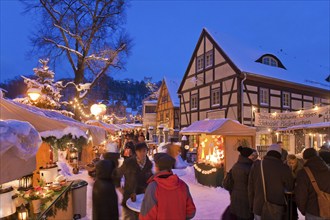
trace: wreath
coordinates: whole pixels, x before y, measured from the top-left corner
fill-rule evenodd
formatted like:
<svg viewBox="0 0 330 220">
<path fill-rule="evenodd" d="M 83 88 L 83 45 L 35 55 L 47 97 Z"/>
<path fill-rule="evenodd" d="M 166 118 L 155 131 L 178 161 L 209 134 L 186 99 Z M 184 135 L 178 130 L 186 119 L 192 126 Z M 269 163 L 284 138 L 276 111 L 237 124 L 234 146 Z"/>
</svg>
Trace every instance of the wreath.
<svg viewBox="0 0 330 220">
<path fill-rule="evenodd" d="M 67 149 L 67 147 L 68 143 L 72 143 L 78 151 L 78 152 L 82 152 L 82 147 L 87 144 L 87 138 L 86 138 L 83 136 L 78 137 L 78 139 L 75 135 L 74 138 L 71 133 L 63 136 L 62 138 L 58 139 L 55 136 L 43 137 L 42 138 L 43 141 L 51 145 L 54 149 L 58 149 L 62 151 Z"/>
</svg>

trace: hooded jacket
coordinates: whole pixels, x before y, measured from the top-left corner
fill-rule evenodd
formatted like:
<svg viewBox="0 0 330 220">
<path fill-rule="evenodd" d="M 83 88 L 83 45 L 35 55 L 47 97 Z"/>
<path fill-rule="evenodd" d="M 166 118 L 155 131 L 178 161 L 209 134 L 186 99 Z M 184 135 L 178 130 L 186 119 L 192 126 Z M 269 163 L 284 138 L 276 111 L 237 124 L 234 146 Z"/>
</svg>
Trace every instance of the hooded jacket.
<svg viewBox="0 0 330 220">
<path fill-rule="evenodd" d="M 118 199 L 114 184 L 113 184 L 111 176 L 114 168 L 111 161 L 105 160 L 100 160 L 96 165 L 96 180 L 93 186 L 92 198 L 93 208 L 93 220 L 113 219 L 114 220 L 119 219 L 118 208 Z"/>
<path fill-rule="evenodd" d="M 295 193 L 297 206 L 302 214 L 304 215 L 308 213 L 315 216 L 320 216 L 319 207 L 316 193 L 310 180 L 305 170 L 303 169 L 298 172 L 296 182 Z M 320 190 L 325 192 L 330 193 L 330 170 L 324 161 L 320 157 L 316 156 L 310 159 L 305 163 L 304 167 L 309 167 L 315 179 Z M 330 204 L 329 207 L 330 209 Z"/>
<path fill-rule="evenodd" d="M 195 206 L 189 191 L 187 184 L 171 172 L 167 171 L 161 171 L 150 178 L 148 182 L 149 184 L 146 191 L 142 204 L 141 211 L 139 217 L 140 220 L 145 220 L 149 219 L 152 220 L 156 219 L 171 220 L 171 219 L 180 220 L 190 219 L 194 217 L 196 210 Z"/>
</svg>

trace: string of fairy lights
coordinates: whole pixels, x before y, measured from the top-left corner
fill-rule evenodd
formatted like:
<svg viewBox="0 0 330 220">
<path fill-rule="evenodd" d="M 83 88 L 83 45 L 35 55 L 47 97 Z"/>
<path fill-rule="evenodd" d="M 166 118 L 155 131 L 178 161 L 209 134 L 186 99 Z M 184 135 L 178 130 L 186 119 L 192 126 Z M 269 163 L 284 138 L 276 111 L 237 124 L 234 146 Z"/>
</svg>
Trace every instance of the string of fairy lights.
<svg viewBox="0 0 330 220">
<path fill-rule="evenodd" d="M 72 101 L 70 101 L 70 103 L 73 107 L 74 109 L 78 110 L 79 114 L 84 117 L 86 118 L 90 118 L 93 117 L 93 114 L 89 114 L 84 111 L 83 106 L 78 100 L 77 98 L 73 98 L 75 99 Z M 127 120 L 127 117 L 124 116 L 124 117 L 117 116 L 115 113 L 113 113 L 109 115 L 105 115 L 101 118 L 105 120 L 114 119 L 121 122 Z"/>
</svg>

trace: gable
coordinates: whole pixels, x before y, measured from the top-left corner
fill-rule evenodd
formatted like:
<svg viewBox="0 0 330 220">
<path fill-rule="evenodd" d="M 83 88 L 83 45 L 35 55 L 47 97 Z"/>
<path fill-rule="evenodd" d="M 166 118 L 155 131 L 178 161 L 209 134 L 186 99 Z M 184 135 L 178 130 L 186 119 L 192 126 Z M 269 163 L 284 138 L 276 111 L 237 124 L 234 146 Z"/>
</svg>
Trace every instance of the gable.
<svg viewBox="0 0 330 220">
<path fill-rule="evenodd" d="M 235 65 L 220 47 L 209 33 L 204 29 L 203 29 L 189 63 L 179 88 L 178 93 L 182 93 L 181 92 L 203 84 L 205 83 L 203 75 L 205 70 L 206 73 L 206 68 L 202 71 L 197 71 L 197 60 L 200 56 L 204 56 L 204 63 L 206 58 L 205 54 L 209 53 L 213 53 L 214 67 L 221 65 L 226 65 L 225 69 L 230 69 L 230 71 L 225 72 L 221 73 L 217 70 L 216 77 L 217 78 L 227 77 L 218 74 L 226 74 L 231 75 L 239 73 L 239 69 Z"/>
</svg>

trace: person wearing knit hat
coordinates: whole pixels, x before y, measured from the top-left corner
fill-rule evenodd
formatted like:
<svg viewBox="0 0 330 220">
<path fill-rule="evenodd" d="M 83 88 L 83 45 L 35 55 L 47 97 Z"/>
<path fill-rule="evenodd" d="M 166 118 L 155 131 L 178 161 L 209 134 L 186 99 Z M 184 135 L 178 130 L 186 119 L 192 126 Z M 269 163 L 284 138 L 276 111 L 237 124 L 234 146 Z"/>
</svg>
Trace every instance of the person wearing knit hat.
<svg viewBox="0 0 330 220">
<path fill-rule="evenodd" d="M 194 217 L 196 210 L 193 200 L 190 193 L 188 185 L 177 176 L 173 174 L 171 170 L 175 163 L 175 159 L 166 153 L 158 153 L 154 155 L 154 157 L 156 174 L 149 179 L 148 182 L 149 183 L 144 196 L 139 217 L 140 220 L 159 219 L 190 219 Z"/>
<path fill-rule="evenodd" d="M 294 180 L 290 169 L 287 164 L 284 164 L 281 158 L 282 156 L 282 150 L 279 144 L 273 144 L 267 148 L 267 153 L 261 161 L 255 161 L 250 171 L 248 183 L 248 199 L 251 206 L 254 214 L 255 219 L 261 219 L 262 214 L 266 214 L 262 212 L 264 206 L 265 200 L 264 196 L 266 193 L 267 200 L 273 203 L 284 207 L 286 204 L 285 196 L 284 192 L 288 191 L 291 192 L 294 187 Z M 272 215 L 274 219 L 280 219 L 284 218 L 284 208 L 281 212 L 275 213 L 278 215 Z M 265 187 L 265 192 L 264 194 L 263 182 L 264 178 Z M 264 177 L 262 180 L 262 175 L 261 171 L 263 171 Z"/>
<path fill-rule="evenodd" d="M 248 157 L 253 153 L 253 149 L 252 148 L 239 146 L 237 150 L 238 150 L 243 157 Z"/>
<path fill-rule="evenodd" d="M 274 144 L 270 145 L 267 149 L 267 153 L 270 151 L 275 151 L 281 154 L 282 154 L 282 150 L 279 144 Z"/>
<path fill-rule="evenodd" d="M 253 148 L 239 146 L 237 149 L 240 153 L 237 161 L 229 172 L 226 176 L 222 186 L 230 192 L 230 201 L 229 210 L 231 214 L 235 216 L 235 219 L 253 219 L 253 214 L 250 208 L 248 199 L 248 179 L 251 167 L 253 163 L 252 159 L 253 155 Z M 232 184 L 229 182 L 225 180 L 229 179 L 229 181 L 231 176 Z"/>
</svg>

